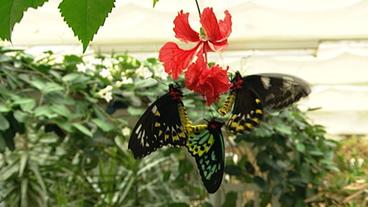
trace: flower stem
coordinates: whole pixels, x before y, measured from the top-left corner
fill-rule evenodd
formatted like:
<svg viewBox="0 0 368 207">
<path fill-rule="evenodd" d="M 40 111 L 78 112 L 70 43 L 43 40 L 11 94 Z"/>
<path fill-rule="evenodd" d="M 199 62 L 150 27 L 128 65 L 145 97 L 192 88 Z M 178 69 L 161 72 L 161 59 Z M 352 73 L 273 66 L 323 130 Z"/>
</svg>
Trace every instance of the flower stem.
<svg viewBox="0 0 368 207">
<path fill-rule="evenodd" d="M 200 7 L 198 1 L 199 0 L 195 0 L 197 8 L 199 15 L 200 16 L 201 16 L 201 12 Z"/>
</svg>

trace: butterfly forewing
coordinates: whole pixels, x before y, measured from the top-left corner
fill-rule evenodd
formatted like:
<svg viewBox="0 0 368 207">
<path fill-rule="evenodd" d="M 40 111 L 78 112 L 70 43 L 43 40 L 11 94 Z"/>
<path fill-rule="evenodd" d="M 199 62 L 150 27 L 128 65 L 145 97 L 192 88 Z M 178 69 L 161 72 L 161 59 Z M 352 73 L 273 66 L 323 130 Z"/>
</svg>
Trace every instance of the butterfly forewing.
<svg viewBox="0 0 368 207">
<path fill-rule="evenodd" d="M 247 87 L 255 92 L 260 97 L 263 102 L 263 106 L 272 109 L 279 109 L 287 106 L 297 101 L 303 97 L 308 96 L 311 91 L 308 83 L 305 81 L 297 77 L 285 74 L 263 73 L 244 77 L 244 83 Z"/>
<path fill-rule="evenodd" d="M 213 129 L 206 129 L 202 132 L 197 135 L 190 136 L 187 143 L 187 148 L 191 155 L 195 157 L 196 163 L 204 185 L 209 193 L 213 193 L 217 191 L 220 186 L 221 185 L 224 171 L 224 157 L 225 157 L 223 137 L 221 131 L 221 126 Z"/>
<path fill-rule="evenodd" d="M 156 149 L 168 144 L 176 146 L 180 145 L 185 147 L 187 136 L 185 132 L 179 116 L 178 107 L 180 104 L 182 107 L 182 102 L 168 93 L 163 96 L 150 105 L 138 121 L 132 132 L 129 142 L 129 149 L 131 149 L 133 153 L 135 158 L 140 158 L 156 150 Z"/>
</svg>

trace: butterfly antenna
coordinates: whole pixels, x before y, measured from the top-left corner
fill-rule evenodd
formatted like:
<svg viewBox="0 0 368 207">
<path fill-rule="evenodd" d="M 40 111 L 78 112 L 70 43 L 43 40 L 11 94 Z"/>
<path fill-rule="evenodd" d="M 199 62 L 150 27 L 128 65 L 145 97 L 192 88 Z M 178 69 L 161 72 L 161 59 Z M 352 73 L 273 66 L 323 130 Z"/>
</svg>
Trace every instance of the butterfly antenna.
<svg viewBox="0 0 368 207">
<path fill-rule="evenodd" d="M 240 71 L 245 71 L 246 69 L 246 68 L 248 61 L 252 55 L 248 55 L 246 56 L 241 58 L 240 65 Z"/>
<path fill-rule="evenodd" d="M 155 80 L 160 84 L 168 87 L 169 85 L 166 83 L 161 79 L 155 76 L 152 76 L 154 77 L 150 77 Z"/>
</svg>

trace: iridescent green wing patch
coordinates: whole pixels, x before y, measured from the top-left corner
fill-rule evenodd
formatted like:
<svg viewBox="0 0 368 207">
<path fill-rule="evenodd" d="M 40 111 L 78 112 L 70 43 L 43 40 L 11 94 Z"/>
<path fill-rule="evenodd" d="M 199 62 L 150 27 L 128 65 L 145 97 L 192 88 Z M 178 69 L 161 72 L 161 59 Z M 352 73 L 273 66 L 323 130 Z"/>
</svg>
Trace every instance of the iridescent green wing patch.
<svg viewBox="0 0 368 207">
<path fill-rule="evenodd" d="M 217 191 L 221 184 L 224 171 L 224 156 L 225 158 L 224 149 L 224 143 L 221 131 L 221 128 L 217 130 L 205 130 L 200 134 L 189 137 L 187 144 L 187 148 L 191 155 L 195 157 L 196 163 L 204 185 L 209 193 L 213 193 Z"/>
</svg>

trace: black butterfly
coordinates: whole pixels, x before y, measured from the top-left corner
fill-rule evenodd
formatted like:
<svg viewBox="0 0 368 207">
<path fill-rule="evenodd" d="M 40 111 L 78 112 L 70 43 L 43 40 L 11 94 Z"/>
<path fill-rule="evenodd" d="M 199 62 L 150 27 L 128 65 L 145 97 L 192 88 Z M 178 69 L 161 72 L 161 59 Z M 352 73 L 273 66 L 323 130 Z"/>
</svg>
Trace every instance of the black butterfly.
<svg viewBox="0 0 368 207">
<path fill-rule="evenodd" d="M 187 141 L 187 133 L 184 126 L 191 123 L 188 118 L 182 102 L 183 95 L 181 90 L 173 85 L 169 85 L 169 92 L 157 99 L 154 103 L 150 105 L 138 121 L 132 132 L 129 142 L 128 148 L 131 149 L 135 158 L 141 158 L 161 147 L 169 144 L 175 146 L 185 146 Z"/>
<path fill-rule="evenodd" d="M 210 121 L 205 125 L 193 125 L 189 119 L 181 99 L 183 95 L 180 88 L 169 85 L 169 92 L 164 95 L 151 104 L 138 121 L 132 132 L 129 142 L 129 149 L 131 149 L 135 158 L 141 158 L 154 151 L 164 145 L 185 146 L 189 152 L 195 159 L 203 182 L 208 192 L 215 193 L 221 184 L 224 170 L 224 159 L 225 155 L 224 148 L 224 143 L 221 131 L 223 123 L 214 119 Z"/>
<path fill-rule="evenodd" d="M 287 106 L 297 101 L 301 98 L 309 95 L 311 91 L 307 82 L 294 76 L 283 74 L 275 74 L 269 73 L 259 74 L 242 77 L 238 71 L 232 81 L 232 86 L 230 94 L 225 102 L 224 106 L 217 111 L 223 116 L 229 112 L 233 108 L 232 114 L 227 123 L 227 127 L 234 133 L 243 133 L 250 130 L 258 125 L 263 117 L 265 107 L 266 109 L 279 109 Z"/>
<path fill-rule="evenodd" d="M 191 134 L 186 145 L 187 148 L 190 154 L 195 157 L 196 163 L 198 168 L 204 185 L 209 193 L 213 193 L 217 191 L 221 184 L 224 172 L 224 166 L 225 152 L 223 136 L 221 131 L 221 127 L 225 124 L 223 122 L 213 119 L 206 124 L 208 125 L 197 125 L 189 127 Z"/>
</svg>

